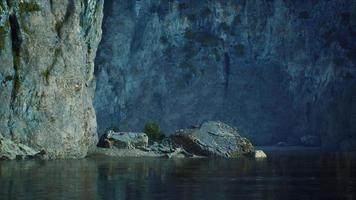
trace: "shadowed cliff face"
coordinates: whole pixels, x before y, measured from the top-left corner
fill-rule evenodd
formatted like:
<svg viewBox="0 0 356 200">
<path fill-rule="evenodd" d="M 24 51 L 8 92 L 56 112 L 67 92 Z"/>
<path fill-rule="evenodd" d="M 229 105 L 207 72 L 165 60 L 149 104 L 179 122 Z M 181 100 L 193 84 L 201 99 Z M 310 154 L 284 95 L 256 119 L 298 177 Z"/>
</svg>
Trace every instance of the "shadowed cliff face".
<svg viewBox="0 0 356 200">
<path fill-rule="evenodd" d="M 175 1 L 152 1 L 106 0 L 104 8 L 103 40 L 100 45 L 96 61 L 97 90 L 94 102 L 100 133 L 111 127 L 118 127 L 123 130 L 140 130 L 147 121 L 157 121 L 168 134 L 176 129 L 207 120 L 221 120 L 238 127 L 241 132 L 257 144 L 274 144 L 280 141 L 298 142 L 300 135 L 319 135 L 323 146 L 332 148 L 342 146 L 356 137 L 356 78 L 355 56 L 356 12 L 356 3 L 352 1 L 285 1 L 281 0 Z"/>
<path fill-rule="evenodd" d="M 89 149 L 95 145 L 97 141 L 95 113 L 92 104 L 94 93 L 95 83 L 93 74 L 94 70 L 94 59 L 99 41 L 101 37 L 101 28 L 103 0 L 79 0 L 22 1 L 16 0 L 8 1 L 0 0 L 0 135 L 17 143 L 23 143 L 38 150 L 43 148 L 51 158 L 74 157 L 84 157 Z"/>
</svg>

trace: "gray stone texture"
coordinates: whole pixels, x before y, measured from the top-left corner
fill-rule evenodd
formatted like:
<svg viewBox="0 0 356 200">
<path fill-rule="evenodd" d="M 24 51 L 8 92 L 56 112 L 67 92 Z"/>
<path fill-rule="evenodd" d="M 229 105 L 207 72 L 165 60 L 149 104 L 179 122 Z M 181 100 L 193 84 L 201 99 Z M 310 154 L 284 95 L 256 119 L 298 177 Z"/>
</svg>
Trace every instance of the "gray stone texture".
<svg viewBox="0 0 356 200">
<path fill-rule="evenodd" d="M 97 88 L 94 104 L 97 114 L 99 133 L 103 133 L 108 128 L 117 127 L 124 131 L 141 131 L 147 121 L 157 121 L 167 135 L 177 129 L 208 120 L 220 120 L 235 126 L 255 144 L 275 144 L 280 141 L 298 144 L 300 136 L 309 135 L 320 137 L 322 146 L 329 148 L 338 148 L 341 142 L 356 137 L 356 63 L 356 2 L 347 0 L 306 0 L 296 1 L 274 0 L 154 0 L 106 0 L 104 5 L 103 40 L 100 45 L 96 61 Z"/>
<path fill-rule="evenodd" d="M 10 1 L 0 0 L 0 135 L 16 143 L 24 144 L 38 150 L 44 149 L 49 158 L 71 158 L 84 157 L 91 148 L 95 146 L 97 141 L 95 112 L 92 105 L 95 87 L 94 70 L 94 60 L 98 44 L 101 38 L 101 25 L 103 13 L 103 0 L 54 0 L 46 1 L 14 0 Z"/>
<path fill-rule="evenodd" d="M 128 149 L 145 148 L 148 144 L 148 137 L 145 133 L 127 132 L 115 132 L 111 130 L 109 130 L 106 134 L 102 135 L 99 141 L 97 146 L 100 147 L 109 148 Z"/>
<path fill-rule="evenodd" d="M 221 122 L 215 121 L 209 121 L 202 124 L 198 127 L 189 129 L 182 129 L 178 130 L 172 135 L 169 138 L 176 147 L 181 147 L 188 152 L 195 155 L 211 157 L 217 157 L 236 158 L 244 156 L 251 156 L 251 154 L 254 154 L 254 148 L 250 141 L 245 138 L 240 136 L 238 130 L 228 125 Z"/>
</svg>

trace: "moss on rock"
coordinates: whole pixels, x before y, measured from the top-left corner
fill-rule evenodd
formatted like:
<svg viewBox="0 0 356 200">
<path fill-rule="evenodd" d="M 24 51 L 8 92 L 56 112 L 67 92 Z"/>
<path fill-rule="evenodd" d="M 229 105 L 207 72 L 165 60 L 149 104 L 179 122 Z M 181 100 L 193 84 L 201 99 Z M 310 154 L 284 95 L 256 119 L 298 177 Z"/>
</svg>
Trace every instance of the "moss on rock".
<svg viewBox="0 0 356 200">
<path fill-rule="evenodd" d="M 38 4 L 31 2 L 20 2 L 19 7 L 20 12 L 36 12 L 41 10 L 40 6 Z"/>
<path fill-rule="evenodd" d="M 4 49 L 5 47 L 5 40 L 7 32 L 4 27 L 0 27 L 0 51 Z"/>
</svg>

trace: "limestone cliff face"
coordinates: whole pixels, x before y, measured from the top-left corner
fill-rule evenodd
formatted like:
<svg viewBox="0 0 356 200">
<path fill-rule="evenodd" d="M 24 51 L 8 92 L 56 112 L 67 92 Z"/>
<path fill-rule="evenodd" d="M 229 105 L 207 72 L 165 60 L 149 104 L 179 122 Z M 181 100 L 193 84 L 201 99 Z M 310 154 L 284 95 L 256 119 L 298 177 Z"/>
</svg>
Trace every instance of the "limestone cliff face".
<svg viewBox="0 0 356 200">
<path fill-rule="evenodd" d="M 101 35 L 101 28 L 103 0 L 50 0 L 46 1 L 16 0 L 0 0 L 0 7 L 0 134 L 5 137 L 15 142 L 26 144 L 36 149 L 44 149 L 51 158 L 83 157 L 97 141 L 95 112 L 92 105 L 92 99 L 94 95 L 95 82 L 93 74 L 94 66 L 93 62 Z"/>
<path fill-rule="evenodd" d="M 257 144 L 273 144 L 279 141 L 296 142 L 301 135 L 313 135 L 320 136 L 324 147 L 337 147 L 343 142 L 356 137 L 356 107 L 355 103 L 356 87 L 356 48 L 356 2 L 346 0 L 314 1 L 254 0 L 189 1 L 181 0 L 143 0 L 139 1 L 123 0 L 106 0 L 104 11 L 105 15 L 103 29 L 104 35 L 96 61 L 97 90 L 94 103 L 101 132 L 107 128 L 117 126 L 123 130 L 141 130 L 146 121 L 157 121 L 168 134 L 175 129 L 206 120 L 222 120 L 237 127 Z"/>
</svg>

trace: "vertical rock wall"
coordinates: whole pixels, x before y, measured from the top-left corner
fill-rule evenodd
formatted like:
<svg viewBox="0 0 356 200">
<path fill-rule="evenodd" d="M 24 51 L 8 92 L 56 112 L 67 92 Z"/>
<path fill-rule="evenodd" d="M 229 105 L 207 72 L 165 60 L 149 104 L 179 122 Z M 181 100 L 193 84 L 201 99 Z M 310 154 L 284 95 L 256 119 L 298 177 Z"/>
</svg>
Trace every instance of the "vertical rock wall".
<svg viewBox="0 0 356 200">
<path fill-rule="evenodd" d="M 257 144 L 274 144 L 280 141 L 298 142 L 299 137 L 303 135 L 315 135 L 320 137 L 325 147 L 336 148 L 356 137 L 356 96 L 355 38 L 356 30 L 356 2 L 346 0 L 312 0 L 293 1 L 275 0 L 229 0 L 213 1 L 163 0 L 159 1 L 145 0 L 106 0 L 104 11 L 105 15 L 103 29 L 104 35 L 96 61 L 97 90 L 94 102 L 97 113 L 99 132 L 111 127 L 117 127 L 123 130 L 140 130 L 147 121 L 157 121 L 168 134 L 173 130 L 206 120 L 222 120 L 236 126 Z"/>
<path fill-rule="evenodd" d="M 94 67 L 94 60 L 98 44 L 101 38 L 101 29 L 103 0 L 52 0 L 44 1 L 22 0 L 0 0 L 0 7 L 0 134 L 13 141 L 26 144 L 36 149 L 45 149 L 50 158 L 82 157 L 97 143 L 95 112 L 92 105 L 92 99 L 94 95 L 95 81 L 93 73 Z"/>
</svg>

